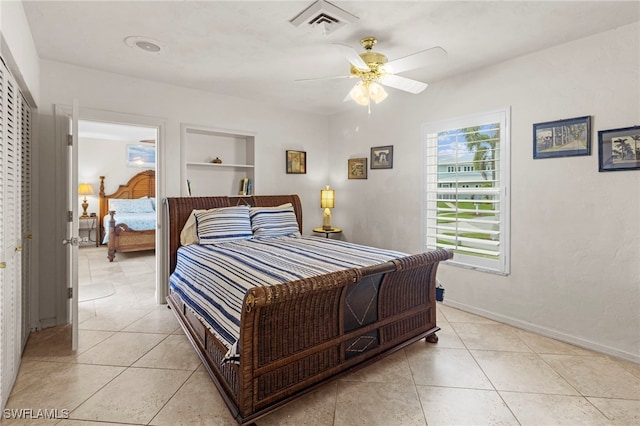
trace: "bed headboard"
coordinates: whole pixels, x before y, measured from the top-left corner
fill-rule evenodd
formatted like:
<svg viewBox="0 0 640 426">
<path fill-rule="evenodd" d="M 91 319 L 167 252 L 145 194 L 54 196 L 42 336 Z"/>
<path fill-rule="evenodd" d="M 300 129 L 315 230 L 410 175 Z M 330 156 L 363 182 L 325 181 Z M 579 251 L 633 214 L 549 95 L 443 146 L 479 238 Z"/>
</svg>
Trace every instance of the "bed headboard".
<svg viewBox="0 0 640 426">
<path fill-rule="evenodd" d="M 102 218 L 108 214 L 109 199 L 136 199 L 146 196 L 150 197 L 155 197 L 155 170 L 146 170 L 131 177 L 127 183 L 119 186 L 117 190 L 111 194 L 105 196 L 104 185 L 105 176 L 100 176 L 99 203 L 99 214 L 98 219 L 99 241 L 102 241 L 104 237 L 104 230 L 102 224 Z"/>
<path fill-rule="evenodd" d="M 177 251 L 180 246 L 180 234 L 193 209 L 207 209 L 232 206 L 246 204 L 251 206 L 264 207 L 271 207 L 289 203 L 293 205 L 300 232 L 302 232 L 302 207 L 300 199 L 296 194 L 288 195 L 247 196 L 237 197 L 218 196 L 206 197 L 170 197 L 165 199 L 166 216 L 168 219 L 168 225 L 166 228 L 168 233 L 169 253 L 169 275 L 173 272 L 175 268 L 177 260 Z"/>
</svg>

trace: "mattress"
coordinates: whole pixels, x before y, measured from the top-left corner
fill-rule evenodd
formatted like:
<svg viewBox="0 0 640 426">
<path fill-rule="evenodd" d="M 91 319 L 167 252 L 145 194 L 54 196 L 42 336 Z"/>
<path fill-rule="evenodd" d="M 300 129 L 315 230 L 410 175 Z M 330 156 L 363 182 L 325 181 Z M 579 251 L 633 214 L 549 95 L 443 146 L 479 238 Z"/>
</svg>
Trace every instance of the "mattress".
<svg viewBox="0 0 640 426">
<path fill-rule="evenodd" d="M 205 245 L 187 245 L 179 248 L 177 264 L 174 272 L 170 277 L 170 286 L 206 325 L 228 350 L 225 360 L 238 360 L 236 347 L 239 336 L 242 302 L 248 289 L 258 286 L 267 286 L 316 276 L 341 270 L 375 265 L 406 256 L 404 253 L 359 245 L 347 242 L 317 237 L 283 237 L 264 239 L 252 239 Z"/>
</svg>

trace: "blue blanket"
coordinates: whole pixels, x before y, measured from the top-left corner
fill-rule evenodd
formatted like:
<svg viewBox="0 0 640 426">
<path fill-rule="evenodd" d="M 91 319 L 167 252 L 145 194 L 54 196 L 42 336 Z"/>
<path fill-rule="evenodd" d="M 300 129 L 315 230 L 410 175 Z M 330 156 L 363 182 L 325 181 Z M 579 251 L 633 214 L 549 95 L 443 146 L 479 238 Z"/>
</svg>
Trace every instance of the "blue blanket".
<svg viewBox="0 0 640 426">
<path fill-rule="evenodd" d="M 316 276 L 345 269 L 356 268 L 384 263 L 389 260 L 407 256 L 403 253 L 369 247 L 341 241 L 317 237 L 254 239 L 206 245 L 190 245 L 179 248 L 176 268 L 170 278 L 170 286 L 207 326 L 210 330 L 228 349 L 227 360 L 237 360 L 236 345 L 239 337 L 242 302 L 248 289 L 258 286 L 267 286 Z"/>
</svg>

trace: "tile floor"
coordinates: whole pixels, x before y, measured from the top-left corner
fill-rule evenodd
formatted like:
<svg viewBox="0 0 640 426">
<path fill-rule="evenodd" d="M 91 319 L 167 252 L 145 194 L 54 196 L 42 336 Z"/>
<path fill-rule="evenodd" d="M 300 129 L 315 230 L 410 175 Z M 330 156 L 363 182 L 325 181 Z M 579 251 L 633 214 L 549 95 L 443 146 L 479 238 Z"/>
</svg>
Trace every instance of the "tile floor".
<svg viewBox="0 0 640 426">
<path fill-rule="evenodd" d="M 439 304 L 439 343 L 434 345 L 420 341 L 373 365 L 323 387 L 257 421 L 258 426 L 275 425 L 629 425 L 640 425 L 640 365 L 605 356 L 476 316 Z M 3 419 L 1 424 L 88 425 L 127 424 L 146 425 L 236 425 L 170 310 L 154 303 L 154 258 L 147 254 L 119 254 L 114 263 L 106 261 L 104 248 L 81 248 L 80 253 L 81 284 L 109 281 L 115 284 L 116 293 L 110 297 L 80 303 L 80 347 L 77 353 L 70 352 L 69 327 L 47 329 L 31 335 L 24 353 L 18 378 L 7 405 L 7 409 L 32 409 L 30 417 L 35 417 L 38 409 L 57 410 L 61 418 L 68 412 L 68 419 L 48 420 Z"/>
</svg>

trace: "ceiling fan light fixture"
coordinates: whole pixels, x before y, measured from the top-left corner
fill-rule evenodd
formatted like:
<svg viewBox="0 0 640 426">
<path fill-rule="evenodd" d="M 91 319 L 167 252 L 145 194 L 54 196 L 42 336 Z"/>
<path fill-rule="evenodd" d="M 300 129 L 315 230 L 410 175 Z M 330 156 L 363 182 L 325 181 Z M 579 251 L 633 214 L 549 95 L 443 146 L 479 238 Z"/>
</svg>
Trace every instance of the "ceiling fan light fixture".
<svg viewBox="0 0 640 426">
<path fill-rule="evenodd" d="M 369 85 L 368 91 L 369 93 L 369 97 L 377 104 L 381 102 L 385 99 L 386 99 L 388 95 L 386 91 L 384 90 L 383 86 L 375 82 L 374 82 Z"/>
<path fill-rule="evenodd" d="M 353 100 L 360 105 L 365 106 L 369 105 L 370 99 L 370 94 L 368 89 L 362 81 L 360 81 L 352 88 L 349 94 L 352 100 Z"/>
</svg>

